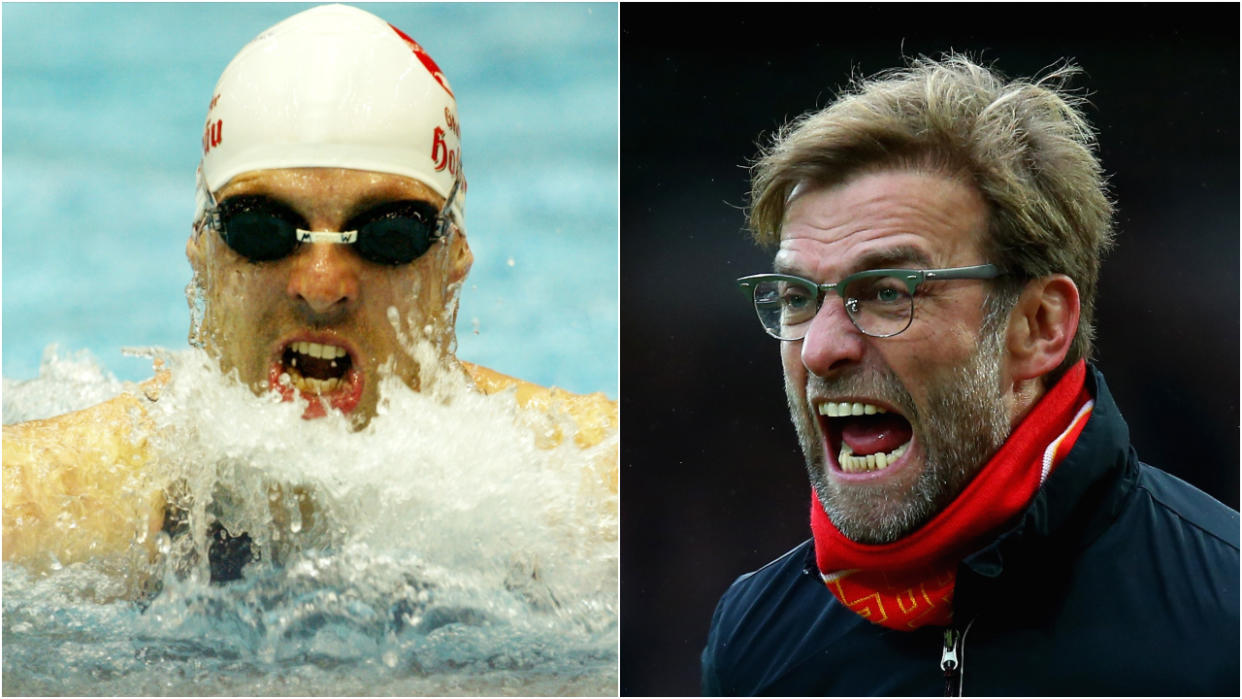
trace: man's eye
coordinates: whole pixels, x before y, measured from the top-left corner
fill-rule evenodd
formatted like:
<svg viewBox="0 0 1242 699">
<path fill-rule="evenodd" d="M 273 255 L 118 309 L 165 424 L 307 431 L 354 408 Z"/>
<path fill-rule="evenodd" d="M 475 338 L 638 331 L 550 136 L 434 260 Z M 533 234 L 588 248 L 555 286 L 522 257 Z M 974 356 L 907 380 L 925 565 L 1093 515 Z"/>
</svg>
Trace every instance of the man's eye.
<svg viewBox="0 0 1242 699">
<path fill-rule="evenodd" d="M 888 305 L 905 303 L 909 295 L 908 290 L 900 280 L 887 277 L 865 278 L 854 281 L 846 289 L 846 297 L 864 304 Z"/>
<path fill-rule="evenodd" d="M 813 297 L 807 293 L 805 289 L 791 287 L 785 290 L 782 295 L 782 300 L 785 306 L 793 310 L 801 310 L 814 302 Z"/>
<path fill-rule="evenodd" d="M 903 296 L 903 293 L 895 288 L 888 287 L 886 288 L 877 288 L 874 299 L 882 303 L 892 303 L 901 300 Z"/>
</svg>

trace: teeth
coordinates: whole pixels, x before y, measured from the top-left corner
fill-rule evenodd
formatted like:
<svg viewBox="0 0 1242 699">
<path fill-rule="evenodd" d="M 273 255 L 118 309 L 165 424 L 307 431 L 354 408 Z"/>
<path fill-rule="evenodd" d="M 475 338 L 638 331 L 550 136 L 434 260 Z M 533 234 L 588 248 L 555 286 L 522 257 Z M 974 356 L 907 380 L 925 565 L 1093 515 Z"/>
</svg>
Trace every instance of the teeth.
<svg viewBox="0 0 1242 699">
<path fill-rule="evenodd" d="M 881 470 L 886 468 L 904 455 L 908 448 L 909 442 L 903 444 L 891 452 L 871 454 L 864 456 L 856 456 L 848 445 L 843 442 L 838 457 L 838 462 L 843 471 L 851 473 Z"/>
<path fill-rule="evenodd" d="M 889 412 L 885 409 L 875 405 L 858 402 L 833 402 L 829 403 L 822 403 L 819 407 L 819 414 L 831 417 L 840 417 L 864 415 L 871 415 Z"/>
<path fill-rule="evenodd" d="M 342 384 L 341 380 L 337 378 L 332 378 L 323 380 L 305 377 L 295 373 L 289 373 L 290 379 L 293 386 L 303 393 L 314 394 L 322 394 L 334 392 L 340 388 Z"/>
<path fill-rule="evenodd" d="M 348 353 L 343 347 L 303 341 L 292 343 L 291 347 L 295 353 L 317 358 L 322 358 L 331 360 L 345 357 Z"/>
<path fill-rule="evenodd" d="M 318 379 L 304 376 L 297 370 L 295 364 L 293 368 L 289 368 L 280 376 L 280 384 L 289 385 L 304 393 L 311 394 L 321 394 L 333 392 L 341 388 L 344 382 L 339 378 Z"/>
<path fill-rule="evenodd" d="M 299 359 L 307 357 L 329 361 L 333 367 L 339 367 L 337 360 L 348 356 L 348 352 L 342 347 L 306 341 L 298 341 L 290 344 L 289 349 L 293 351 L 285 368 L 291 385 L 306 394 L 321 395 L 339 390 L 343 384 L 342 377 L 319 379 L 303 376 L 299 364 Z"/>
</svg>

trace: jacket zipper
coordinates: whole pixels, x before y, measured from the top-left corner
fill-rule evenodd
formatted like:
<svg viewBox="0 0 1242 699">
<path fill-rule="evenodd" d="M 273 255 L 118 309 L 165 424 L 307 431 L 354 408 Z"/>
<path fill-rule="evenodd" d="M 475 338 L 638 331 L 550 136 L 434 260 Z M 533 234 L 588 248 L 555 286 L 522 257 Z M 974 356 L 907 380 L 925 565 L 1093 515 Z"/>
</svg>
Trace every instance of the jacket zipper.
<svg viewBox="0 0 1242 699">
<path fill-rule="evenodd" d="M 958 653 L 961 635 L 954 627 L 947 627 L 944 632 L 942 652 L 940 666 L 944 674 L 945 681 L 944 696 L 949 697 L 960 696 L 961 685 L 958 681 L 959 662 Z"/>
<path fill-rule="evenodd" d="M 974 622 L 973 617 L 963 630 L 959 632 L 956 628 L 951 626 L 945 629 L 943 639 L 940 666 L 944 674 L 945 682 L 944 697 L 964 696 L 964 672 L 963 668 L 965 636 L 969 631 Z"/>
</svg>

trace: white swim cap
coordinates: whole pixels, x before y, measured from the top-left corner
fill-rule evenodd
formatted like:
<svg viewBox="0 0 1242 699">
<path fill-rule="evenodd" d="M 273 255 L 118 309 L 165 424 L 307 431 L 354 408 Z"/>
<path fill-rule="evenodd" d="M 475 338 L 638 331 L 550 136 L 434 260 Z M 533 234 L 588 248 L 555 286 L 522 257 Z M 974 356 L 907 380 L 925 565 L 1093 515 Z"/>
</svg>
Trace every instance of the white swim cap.
<svg viewBox="0 0 1242 699">
<path fill-rule="evenodd" d="M 420 181 L 445 198 L 460 173 L 461 182 L 452 207 L 458 227 L 463 227 L 466 185 L 461 161 L 460 134 L 455 101 L 449 83 L 434 61 L 414 40 L 376 16 L 351 6 L 327 5 L 301 12 L 262 32 L 236 55 L 221 75 L 211 99 L 204 130 L 201 176 L 213 193 L 241 173 L 261 169 L 300 167 L 337 167 L 402 175 Z"/>
</svg>

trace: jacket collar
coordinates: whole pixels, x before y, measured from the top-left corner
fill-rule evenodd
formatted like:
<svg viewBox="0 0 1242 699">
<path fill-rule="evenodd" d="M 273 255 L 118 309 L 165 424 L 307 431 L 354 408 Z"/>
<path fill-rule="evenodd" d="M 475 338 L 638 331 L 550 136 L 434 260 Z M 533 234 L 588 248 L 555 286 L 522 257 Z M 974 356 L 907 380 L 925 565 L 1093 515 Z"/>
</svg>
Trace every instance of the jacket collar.
<svg viewBox="0 0 1242 699">
<path fill-rule="evenodd" d="M 1137 477 L 1137 465 L 1130 455 L 1128 428 L 1099 370 L 1089 363 L 1085 386 L 1095 399 L 1094 410 L 1072 450 L 1039 490 L 1029 506 L 1014 520 L 1014 524 L 990 543 L 964 559 L 959 569 L 956 609 L 959 615 L 972 616 L 985 599 L 1039 570 L 1041 576 L 1055 575 L 1064 566 L 1055 564 L 1092 542 L 1119 514 L 1122 503 L 1132 490 Z"/>
</svg>

